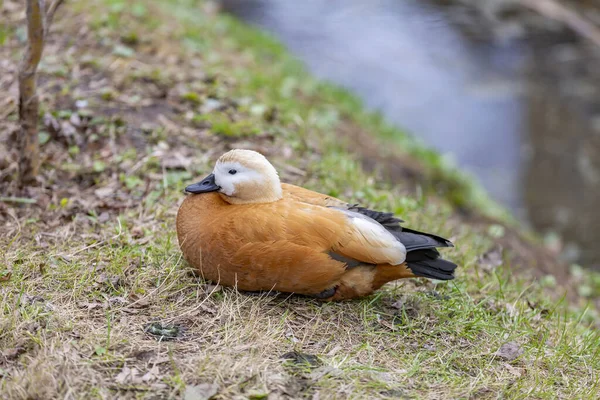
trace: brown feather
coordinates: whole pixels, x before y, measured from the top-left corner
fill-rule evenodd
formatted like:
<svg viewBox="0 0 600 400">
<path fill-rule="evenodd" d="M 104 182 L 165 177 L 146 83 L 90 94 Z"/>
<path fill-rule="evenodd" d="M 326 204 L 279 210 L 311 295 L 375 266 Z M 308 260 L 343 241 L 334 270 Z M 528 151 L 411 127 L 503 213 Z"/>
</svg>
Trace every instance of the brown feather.
<svg viewBox="0 0 600 400">
<path fill-rule="evenodd" d="M 283 185 L 284 199 L 272 203 L 254 204 L 228 204 L 217 192 L 188 196 L 180 207 L 177 217 L 177 230 L 179 242 L 186 260 L 199 271 L 204 278 L 221 284 L 249 291 L 268 290 L 314 295 L 333 287 L 339 288 L 330 300 L 338 300 L 366 295 L 390 280 L 412 276 L 404 266 L 391 266 L 383 248 L 373 244 L 357 231 L 343 212 L 326 206 L 339 206 L 342 201 L 291 185 Z M 367 265 L 347 271 L 345 263 L 333 259 L 327 254 L 331 251 L 370 264 L 383 264 L 383 266 Z"/>
</svg>

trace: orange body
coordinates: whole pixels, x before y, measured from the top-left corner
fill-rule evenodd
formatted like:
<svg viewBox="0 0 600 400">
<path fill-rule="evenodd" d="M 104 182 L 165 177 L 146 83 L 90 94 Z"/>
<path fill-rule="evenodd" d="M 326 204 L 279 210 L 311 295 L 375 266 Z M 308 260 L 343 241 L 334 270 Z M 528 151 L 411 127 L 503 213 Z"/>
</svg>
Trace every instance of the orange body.
<svg viewBox="0 0 600 400">
<path fill-rule="evenodd" d="M 283 198 L 275 202 L 252 204 L 231 204 L 225 201 L 221 194 L 214 192 L 188 196 L 180 207 L 177 217 L 177 230 L 179 243 L 185 258 L 205 279 L 227 286 L 232 286 L 245 291 L 276 291 L 316 296 L 335 288 L 325 300 L 342 300 L 368 295 L 389 281 L 416 276 L 404 264 L 391 265 L 396 253 L 390 251 L 385 239 L 358 231 L 344 212 L 330 207 L 348 208 L 348 204 L 334 198 L 292 185 L 282 184 Z M 332 252 L 344 258 L 359 261 L 351 266 L 330 256 Z"/>
</svg>

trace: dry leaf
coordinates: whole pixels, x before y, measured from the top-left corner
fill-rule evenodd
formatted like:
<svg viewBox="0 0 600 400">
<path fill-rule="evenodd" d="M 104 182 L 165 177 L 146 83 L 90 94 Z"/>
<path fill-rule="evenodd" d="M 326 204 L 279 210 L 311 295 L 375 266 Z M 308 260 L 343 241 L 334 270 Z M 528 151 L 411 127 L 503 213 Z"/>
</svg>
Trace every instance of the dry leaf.
<svg viewBox="0 0 600 400">
<path fill-rule="evenodd" d="M 219 390 L 219 386 L 216 384 L 212 384 L 204 383 L 206 384 L 194 385 L 187 385 L 184 395 L 184 400 L 208 400 L 215 396 Z"/>
<path fill-rule="evenodd" d="M 134 238 L 140 238 L 144 236 L 144 232 L 143 228 L 137 226 L 131 229 L 131 236 Z"/>
<path fill-rule="evenodd" d="M 94 193 L 97 197 L 101 198 L 105 198 L 108 197 L 113 194 L 114 190 L 114 188 L 109 186 L 101 188 L 95 190 Z"/>
<path fill-rule="evenodd" d="M 81 308 L 86 308 L 89 310 L 91 310 L 102 307 L 102 304 L 95 302 L 79 302 L 78 305 Z"/>
<path fill-rule="evenodd" d="M 522 375 L 522 369 L 516 368 L 507 363 L 504 363 L 504 367 L 513 375 L 517 377 L 521 377 Z"/>
<path fill-rule="evenodd" d="M 517 358 L 523 354 L 524 350 L 515 342 L 509 342 L 502 345 L 499 350 L 495 354 L 496 356 L 501 358 L 507 361 L 511 361 Z"/>
<path fill-rule="evenodd" d="M 151 303 L 148 297 L 141 297 L 138 295 L 133 293 L 129 295 L 129 301 L 133 302 L 129 305 L 129 307 L 138 308 L 144 308 L 148 307 Z"/>
<path fill-rule="evenodd" d="M 404 299 L 400 298 L 400 299 L 391 304 L 392 307 L 398 309 L 398 310 L 402 310 L 404 307 Z"/>
<path fill-rule="evenodd" d="M 144 382 L 150 382 L 158 379 L 160 374 L 160 370 L 157 366 L 153 366 L 147 373 L 142 376 L 141 380 Z"/>
<path fill-rule="evenodd" d="M 12 275 L 12 272 L 8 272 L 1 275 L 0 276 L 0 282 L 5 282 L 9 281 Z"/>
<path fill-rule="evenodd" d="M 142 376 L 140 376 L 140 372 L 135 368 L 130 368 L 125 366 L 121 371 L 115 378 L 115 382 L 122 385 L 137 385 L 151 382 L 157 380 L 160 376 L 160 371 L 156 365 L 152 368 Z"/>
<path fill-rule="evenodd" d="M 394 324 L 389 322 L 382 319 L 378 321 L 380 325 L 381 325 L 391 330 L 392 331 L 396 331 L 397 329 Z"/>
<path fill-rule="evenodd" d="M 134 368 L 133 369 L 125 366 L 119 374 L 115 377 L 115 381 L 119 384 L 132 384 L 141 383 L 141 378 L 138 376 L 139 374 L 138 370 Z"/>
<path fill-rule="evenodd" d="M 221 291 L 222 289 L 223 288 L 219 285 L 205 284 L 207 285 L 203 285 L 203 288 L 206 293 L 216 293 Z"/>
<path fill-rule="evenodd" d="M 105 273 L 102 273 L 96 280 L 97 283 L 102 284 L 108 283 L 109 284 L 113 287 L 117 288 L 120 284 L 120 277 L 117 275 L 109 275 Z"/>
</svg>

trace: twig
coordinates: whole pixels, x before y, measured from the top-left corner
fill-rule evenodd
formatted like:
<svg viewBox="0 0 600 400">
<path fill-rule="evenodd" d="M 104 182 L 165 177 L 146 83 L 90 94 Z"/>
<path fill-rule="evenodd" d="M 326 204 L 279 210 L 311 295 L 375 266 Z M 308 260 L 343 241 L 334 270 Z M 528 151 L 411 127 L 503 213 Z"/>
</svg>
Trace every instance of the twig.
<svg viewBox="0 0 600 400">
<path fill-rule="evenodd" d="M 38 122 L 39 100 L 36 92 L 37 88 L 37 69 L 43 53 L 45 39 L 52 20 L 56 11 L 64 0 L 54 0 L 46 13 L 45 0 L 27 0 L 27 46 L 19 68 L 19 112 L 20 132 L 18 136 L 17 145 L 19 156 L 19 182 L 21 186 L 35 182 L 40 165 L 38 132 L 37 128 Z"/>
<path fill-rule="evenodd" d="M 520 0 L 520 3 L 538 13 L 547 17 L 563 23 L 598 46 L 600 46 L 600 28 L 592 22 L 580 15 L 575 11 L 554 0 Z"/>
<path fill-rule="evenodd" d="M 53 20 L 54 15 L 57 10 L 63 2 L 63 0 L 55 0 L 50 6 L 46 14 L 46 25 L 48 30 Z"/>
<path fill-rule="evenodd" d="M 0 197 L 0 202 L 11 203 L 30 204 L 34 204 L 38 201 L 35 199 L 28 198 L 12 197 Z"/>
<path fill-rule="evenodd" d="M 44 0 L 27 0 L 27 28 L 28 38 L 27 47 L 19 69 L 19 119 L 21 128 L 17 143 L 19 152 L 19 176 L 21 185 L 34 182 L 39 168 L 39 145 L 37 131 L 39 100 L 36 93 L 37 79 L 37 68 L 41 58 L 44 46 L 45 26 Z"/>
</svg>

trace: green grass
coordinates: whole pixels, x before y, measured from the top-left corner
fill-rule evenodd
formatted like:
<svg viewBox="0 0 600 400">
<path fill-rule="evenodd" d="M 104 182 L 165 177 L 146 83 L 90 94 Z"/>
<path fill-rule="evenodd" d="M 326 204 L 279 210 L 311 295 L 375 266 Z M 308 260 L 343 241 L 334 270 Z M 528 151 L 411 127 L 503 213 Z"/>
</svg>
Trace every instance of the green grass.
<svg viewBox="0 0 600 400">
<path fill-rule="evenodd" d="M 42 86 L 47 108 L 63 125 L 77 114 L 90 120 L 81 142 L 66 136 L 43 145 L 43 153 L 57 162 L 42 169 L 43 189 L 22 195 L 39 205 L 7 202 L 0 215 L 0 391 L 6 398 L 182 398 L 187 387 L 216 384 L 218 399 L 241 398 L 368 398 L 492 398 L 593 399 L 599 396 L 600 342 L 597 311 L 583 298 L 567 301 L 553 279 L 537 280 L 509 256 L 514 248 L 503 248 L 503 262 L 497 267 L 487 265 L 479 258 L 510 233 L 497 225 L 469 226 L 455 210 L 483 202 L 457 172 L 449 172 L 444 160 L 388 125 L 378 116 L 364 112 L 359 102 L 344 91 L 314 80 L 272 39 L 227 17 L 207 13 L 205 3 L 190 1 L 155 1 L 128 7 L 124 0 L 96 0 L 67 3 L 67 15 L 57 15 L 56 34 L 75 38 L 63 50 L 75 53 L 71 60 L 49 59 Z M 173 225 L 184 187 L 209 171 L 215 158 L 228 147 L 253 146 L 265 152 L 286 181 L 400 215 L 409 226 L 450 237 L 457 245 L 443 254 L 460 265 L 455 281 L 439 284 L 424 280 L 401 281 L 359 301 L 325 304 L 301 298 L 251 297 L 200 281 L 182 260 Z M 363 170 L 360 161 L 340 144 L 340 126 L 348 124 L 397 143 L 427 166 L 422 190 L 415 194 L 402 183 L 392 185 Z M 184 327 L 183 336 L 173 341 L 159 341 L 144 329 L 153 322 Z M 317 356 L 320 362 L 295 364 L 280 357 L 292 351 Z M 58 63 L 69 72 L 77 65 L 82 78 L 64 83 L 71 74 L 51 75 Z M 590 274 L 578 269 L 576 281 L 596 289 Z M 73 108 L 75 98 L 90 102 L 84 113 Z M 135 54 L 113 51 L 125 39 Z M 66 93 L 49 90 L 56 81 L 73 89 Z M 82 25 L 91 27 L 88 33 L 78 34 Z M 499 350 L 512 343 L 518 351 Z M 131 44 L 131 31 L 136 33 L 138 43 Z M 436 193 L 442 182 L 449 190 Z"/>
</svg>

